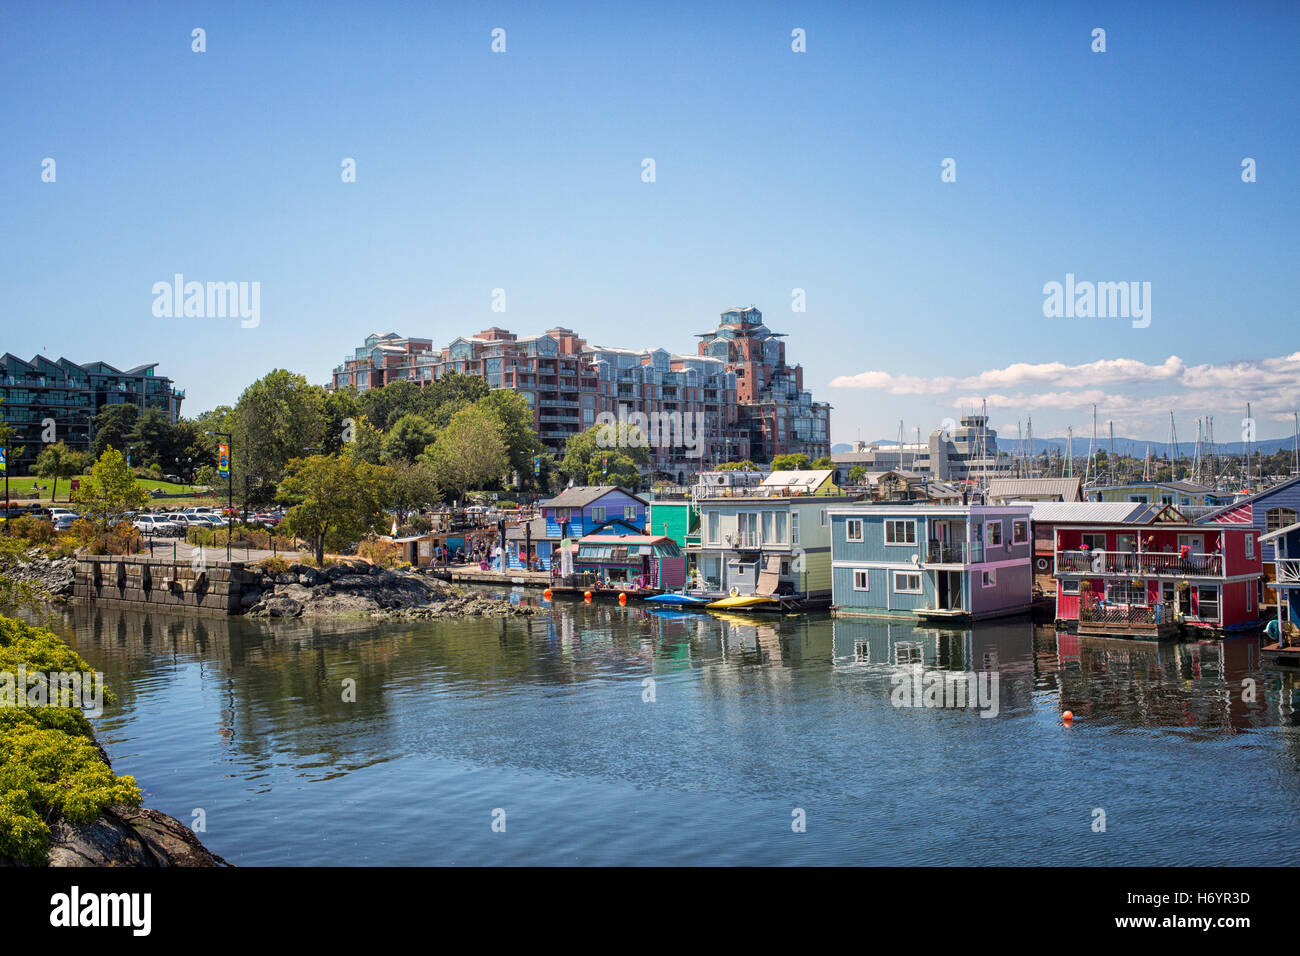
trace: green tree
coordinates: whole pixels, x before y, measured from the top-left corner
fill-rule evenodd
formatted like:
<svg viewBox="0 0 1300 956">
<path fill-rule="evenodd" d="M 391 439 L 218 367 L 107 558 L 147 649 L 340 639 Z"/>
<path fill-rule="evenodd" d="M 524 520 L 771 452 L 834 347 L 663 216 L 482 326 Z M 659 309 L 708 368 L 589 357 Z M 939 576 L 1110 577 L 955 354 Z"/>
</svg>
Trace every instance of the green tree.
<svg viewBox="0 0 1300 956">
<path fill-rule="evenodd" d="M 128 448 L 130 434 L 140 413 L 139 408 L 132 404 L 108 404 L 100 407 L 93 420 L 92 429 L 93 439 L 91 453 L 97 460 L 109 446 L 125 452 Z"/>
<path fill-rule="evenodd" d="M 61 441 L 44 447 L 36 460 L 35 473 L 41 478 L 54 480 L 51 496 L 52 501 L 56 499 L 59 478 L 70 478 L 79 474 L 85 469 L 87 462 L 85 454 L 71 448 Z"/>
<path fill-rule="evenodd" d="M 301 375 L 277 368 L 244 390 L 230 416 L 232 434 L 231 463 L 235 487 L 251 486 L 250 503 L 259 504 L 271 501 L 290 461 L 322 450 L 325 434 L 325 390 L 310 383 Z"/>
<path fill-rule="evenodd" d="M 640 486 L 640 470 L 649 464 L 650 454 L 647 441 L 639 429 L 625 423 L 607 425 L 598 424 L 567 439 L 560 470 L 576 483 L 596 484 L 621 483 L 613 480 L 610 475 L 616 473 L 626 480 L 629 476 L 622 459 L 630 461 L 637 470 L 636 478 L 630 480 L 633 487 Z"/>
<path fill-rule="evenodd" d="M 138 483 L 126 463 L 124 455 L 115 448 L 108 448 L 100 455 L 91 468 L 88 476 L 81 480 L 79 487 L 71 496 L 72 505 L 82 516 L 95 521 L 104 529 L 124 512 L 141 508 L 151 499 Z"/>
<path fill-rule="evenodd" d="M 747 459 L 741 461 L 724 463 L 718 466 L 716 470 L 723 471 L 738 471 L 749 472 L 761 470 L 752 460 Z"/>
<path fill-rule="evenodd" d="M 359 421 L 365 420 L 362 402 L 356 392 L 350 388 L 326 392 L 324 407 L 325 424 L 322 454 L 335 454 L 345 450 L 346 446 L 352 441 Z"/>
<path fill-rule="evenodd" d="M 403 416 L 409 414 L 420 414 L 423 401 L 421 386 L 410 380 L 400 379 L 386 385 L 368 389 L 360 397 L 360 402 L 366 416 L 378 430 L 387 431 Z"/>
<path fill-rule="evenodd" d="M 348 437 L 343 445 L 344 453 L 355 461 L 373 464 L 381 464 L 383 456 L 384 435 L 370 423 L 369 419 L 363 416 L 354 420 Z"/>
<path fill-rule="evenodd" d="M 834 468 L 834 464 L 830 456 L 823 456 L 811 462 L 811 467 L 815 470 L 829 470 Z"/>
<path fill-rule="evenodd" d="M 389 468 L 356 461 L 345 455 L 314 455 L 290 460 L 275 493 L 278 500 L 291 505 L 282 524 L 289 532 L 310 542 L 318 564 L 323 564 L 326 547 L 338 549 L 351 544 L 365 534 L 382 528 L 385 521 L 384 509 L 388 506 L 391 475 Z"/>
<path fill-rule="evenodd" d="M 408 413 L 397 420 L 383 437 L 383 459 L 386 463 L 415 461 L 428 446 L 433 443 L 437 435 L 437 430 L 428 420 L 417 414 Z"/>
<path fill-rule="evenodd" d="M 851 483 L 857 485 L 862 483 L 865 478 L 867 473 L 865 467 L 861 465 L 855 465 L 849 469 L 848 477 Z"/>
<path fill-rule="evenodd" d="M 810 466 L 810 460 L 808 455 L 804 453 L 792 453 L 774 456 L 771 463 L 772 471 L 807 470 Z"/>
<path fill-rule="evenodd" d="M 470 406 L 459 410 L 439 434 L 436 442 L 424 451 L 422 459 L 431 469 L 435 480 L 446 493 L 460 500 L 466 491 L 497 480 L 509 466 L 508 448 L 502 434 L 502 426 L 497 416 L 485 408 Z"/>
<path fill-rule="evenodd" d="M 411 512 L 433 504 L 439 500 L 438 484 L 429 465 L 423 462 L 396 461 L 389 466 L 390 474 L 389 494 L 392 506 L 398 509 L 404 522 Z"/>
<path fill-rule="evenodd" d="M 543 453 L 544 448 L 535 430 L 533 409 L 519 393 L 509 389 L 494 389 L 474 404 L 492 412 L 501 423 L 503 440 L 506 444 L 510 467 L 515 471 L 522 485 L 531 487 L 541 484 L 534 478 L 533 457 Z"/>
<path fill-rule="evenodd" d="M 440 429 L 446 426 L 456 412 L 487 397 L 491 391 L 483 378 L 456 372 L 452 372 L 425 385 L 421 393 L 420 411 Z"/>
</svg>

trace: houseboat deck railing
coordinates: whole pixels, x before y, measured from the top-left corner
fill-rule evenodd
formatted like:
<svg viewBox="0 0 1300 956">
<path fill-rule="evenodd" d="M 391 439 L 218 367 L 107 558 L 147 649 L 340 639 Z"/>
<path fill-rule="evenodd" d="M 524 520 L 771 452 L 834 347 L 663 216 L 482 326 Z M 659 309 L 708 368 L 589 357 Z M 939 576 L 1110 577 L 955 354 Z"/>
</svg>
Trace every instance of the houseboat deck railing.
<svg viewBox="0 0 1300 956">
<path fill-rule="evenodd" d="M 1086 601 L 1081 604 L 1079 612 L 1079 622 L 1086 624 L 1127 625 L 1154 627 L 1175 621 L 1172 604 L 1162 602 L 1145 605 L 1131 605 Z"/>
<path fill-rule="evenodd" d="M 1300 559 L 1288 558 L 1276 558 L 1275 562 L 1277 582 L 1287 584 L 1300 583 Z"/>
<path fill-rule="evenodd" d="M 1110 574 L 1177 577 L 1186 576 L 1219 577 L 1223 575 L 1223 563 L 1222 554 L 1195 553 L 1184 555 L 1177 552 L 1130 552 L 1087 550 L 1056 551 L 1055 567 L 1058 574 Z"/>
<path fill-rule="evenodd" d="M 983 556 L 984 550 L 982 544 L 974 544 L 968 545 L 963 542 L 953 543 L 930 540 L 927 544 L 926 559 L 927 563 L 942 564 L 959 564 L 978 563 L 984 560 Z"/>
</svg>

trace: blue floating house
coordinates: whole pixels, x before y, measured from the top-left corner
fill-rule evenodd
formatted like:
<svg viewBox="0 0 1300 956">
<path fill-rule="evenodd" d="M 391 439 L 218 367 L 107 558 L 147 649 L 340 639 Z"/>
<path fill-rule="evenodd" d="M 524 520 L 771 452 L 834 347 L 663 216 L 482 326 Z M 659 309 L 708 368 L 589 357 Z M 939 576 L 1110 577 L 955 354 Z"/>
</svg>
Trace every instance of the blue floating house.
<svg viewBox="0 0 1300 956">
<path fill-rule="evenodd" d="M 618 486 L 602 486 L 573 486 L 541 505 L 541 512 L 545 522 L 547 539 L 557 542 L 566 538 L 578 538 L 599 532 L 605 534 L 644 534 L 647 527 L 649 508 L 648 502 L 635 494 Z"/>
<path fill-rule="evenodd" d="M 978 505 L 880 504 L 862 503 L 830 509 L 832 556 L 832 608 L 836 614 L 965 621 L 1023 613 L 1030 609 L 1032 596 L 1030 505 Z"/>
</svg>

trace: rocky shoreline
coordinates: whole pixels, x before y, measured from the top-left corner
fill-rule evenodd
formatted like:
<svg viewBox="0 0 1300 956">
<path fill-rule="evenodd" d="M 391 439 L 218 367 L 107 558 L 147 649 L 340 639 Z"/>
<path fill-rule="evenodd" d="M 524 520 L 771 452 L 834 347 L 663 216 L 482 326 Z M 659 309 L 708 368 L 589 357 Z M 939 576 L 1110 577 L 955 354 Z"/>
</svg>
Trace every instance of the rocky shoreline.
<svg viewBox="0 0 1300 956">
<path fill-rule="evenodd" d="M 54 599 L 66 599 L 72 595 L 75 575 L 75 560 L 71 557 L 51 557 L 40 548 L 34 547 L 29 549 L 20 556 L 0 558 L 0 576 L 17 585 L 25 585 Z"/>
<path fill-rule="evenodd" d="M 517 604 L 466 591 L 420 572 L 409 570 L 389 570 L 361 561 L 340 563 L 323 570 L 302 564 L 292 564 L 278 574 L 263 570 L 260 582 L 244 594 L 240 602 L 249 616 L 269 618 L 361 615 L 374 618 L 423 619 L 468 616 L 506 617 L 529 616 L 545 612 L 541 607 Z"/>
</svg>

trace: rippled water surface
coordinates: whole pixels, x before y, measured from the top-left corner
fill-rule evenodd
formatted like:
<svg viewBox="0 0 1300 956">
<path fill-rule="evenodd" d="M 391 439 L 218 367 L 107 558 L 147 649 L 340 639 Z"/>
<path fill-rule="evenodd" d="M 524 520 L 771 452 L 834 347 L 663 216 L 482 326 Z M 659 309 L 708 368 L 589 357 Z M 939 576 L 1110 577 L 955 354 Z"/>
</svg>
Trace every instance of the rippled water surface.
<svg viewBox="0 0 1300 956">
<path fill-rule="evenodd" d="M 1075 638 L 1017 620 L 944 631 L 825 617 L 744 618 L 561 604 L 547 615 L 529 619 L 382 623 L 263 623 L 77 608 L 50 620 L 107 679 L 120 698 L 96 724 L 117 772 L 136 776 L 150 805 L 188 821 L 202 808 L 208 845 L 237 864 L 1052 864 L 1288 864 L 1300 859 L 1278 822 L 1300 805 L 1300 732 L 1295 725 L 1295 678 L 1261 664 L 1257 639 L 1163 647 Z M 893 706 L 900 695 L 939 672 L 997 674 L 996 717 L 977 708 Z M 505 811 L 505 833 L 491 829 L 497 809 Z M 355 680 L 355 703 L 343 700 L 347 680 Z M 1067 729 L 1059 716 L 1068 708 L 1078 719 Z"/>
</svg>

